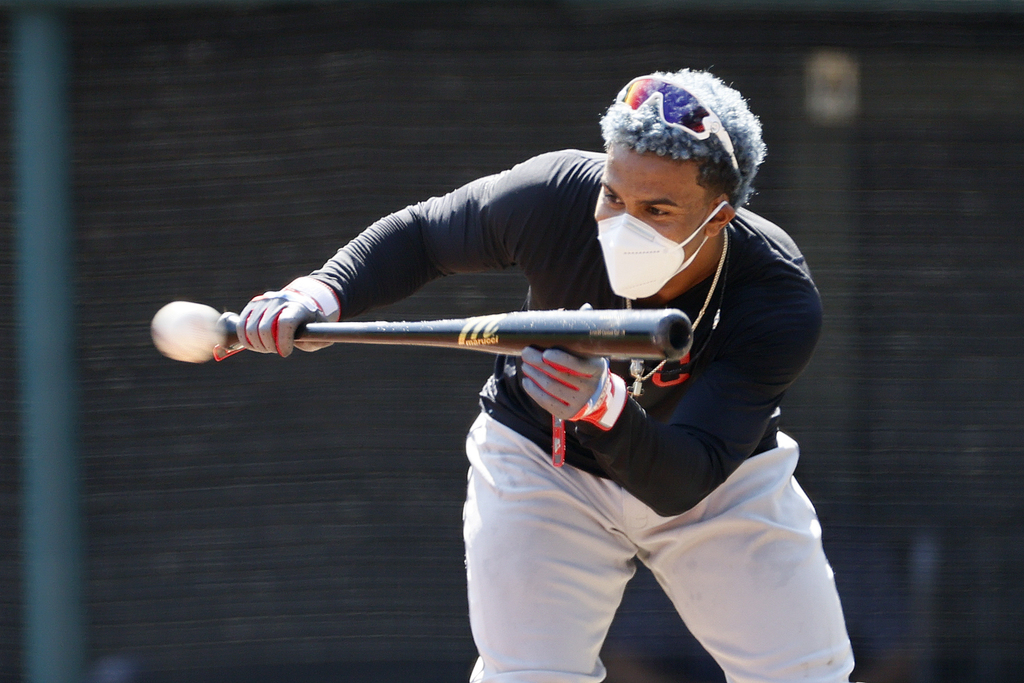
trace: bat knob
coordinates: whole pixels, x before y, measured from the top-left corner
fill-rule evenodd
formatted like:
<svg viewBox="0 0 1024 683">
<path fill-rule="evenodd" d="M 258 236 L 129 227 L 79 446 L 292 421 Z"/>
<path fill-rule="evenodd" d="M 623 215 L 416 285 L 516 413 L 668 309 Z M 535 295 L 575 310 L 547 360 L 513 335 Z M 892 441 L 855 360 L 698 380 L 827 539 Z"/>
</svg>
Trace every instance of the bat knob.
<svg viewBox="0 0 1024 683">
<path fill-rule="evenodd" d="M 246 348 L 239 343 L 237 333 L 237 328 L 239 321 L 239 315 L 232 312 L 225 312 L 219 318 L 216 323 L 216 328 L 223 341 L 215 346 L 213 352 L 213 357 L 215 361 L 220 361 L 243 350 Z"/>
<path fill-rule="evenodd" d="M 229 347 L 238 344 L 237 331 L 237 327 L 239 320 L 239 315 L 232 312 L 225 312 L 219 318 L 216 323 L 219 333 L 222 334 L 225 340 L 224 345 Z"/>
</svg>

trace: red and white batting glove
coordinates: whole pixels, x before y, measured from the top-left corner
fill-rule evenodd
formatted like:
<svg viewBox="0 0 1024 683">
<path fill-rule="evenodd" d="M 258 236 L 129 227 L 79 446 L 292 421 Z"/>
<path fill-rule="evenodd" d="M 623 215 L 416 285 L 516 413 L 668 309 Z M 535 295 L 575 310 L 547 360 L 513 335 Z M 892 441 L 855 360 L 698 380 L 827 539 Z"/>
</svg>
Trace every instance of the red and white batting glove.
<svg viewBox="0 0 1024 683">
<path fill-rule="evenodd" d="M 305 351 L 313 351 L 329 346 L 331 342 L 295 342 L 296 332 L 301 326 L 311 322 L 337 321 L 340 317 L 340 304 L 333 290 L 324 283 L 309 277 L 303 277 L 295 280 L 282 290 L 267 292 L 252 299 L 240 313 L 236 329 L 239 342 L 245 348 L 262 353 L 276 353 L 283 357 L 289 356 L 295 347 Z"/>
<path fill-rule="evenodd" d="M 581 358 L 557 349 L 541 350 L 528 346 L 522 353 L 522 384 L 527 393 L 542 407 L 557 418 L 573 421 L 586 421 L 604 430 L 612 428 L 624 409 L 627 397 L 625 382 L 618 376 L 610 372 L 607 358 Z"/>
</svg>

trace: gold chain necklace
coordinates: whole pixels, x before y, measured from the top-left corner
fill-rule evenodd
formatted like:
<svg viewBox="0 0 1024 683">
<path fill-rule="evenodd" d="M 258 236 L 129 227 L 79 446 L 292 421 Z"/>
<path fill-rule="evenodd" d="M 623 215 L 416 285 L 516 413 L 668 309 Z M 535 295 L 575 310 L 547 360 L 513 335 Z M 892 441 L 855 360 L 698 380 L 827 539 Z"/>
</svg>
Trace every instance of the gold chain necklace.
<svg viewBox="0 0 1024 683">
<path fill-rule="evenodd" d="M 635 398 L 643 394 L 643 383 L 663 368 L 668 360 L 663 360 L 652 370 L 644 375 L 644 361 L 640 359 L 632 359 L 630 363 L 630 373 L 634 380 L 633 384 L 628 393 Z M 729 240 L 728 230 L 724 232 L 723 250 L 711 286 L 701 309 L 691 328 L 691 333 L 695 335 L 697 327 L 701 321 L 710 303 L 720 278 L 725 263 Z M 631 299 L 626 299 L 626 309 L 632 309 L 632 303 Z M 718 321 L 717 313 L 712 329 L 716 328 Z"/>
</svg>

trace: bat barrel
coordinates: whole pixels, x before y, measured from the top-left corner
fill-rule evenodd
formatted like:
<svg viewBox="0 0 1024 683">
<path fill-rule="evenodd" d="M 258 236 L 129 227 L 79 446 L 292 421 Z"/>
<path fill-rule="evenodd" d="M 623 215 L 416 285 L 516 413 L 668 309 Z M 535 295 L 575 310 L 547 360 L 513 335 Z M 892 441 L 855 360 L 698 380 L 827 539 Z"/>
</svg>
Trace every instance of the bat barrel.
<svg viewBox="0 0 1024 683">
<path fill-rule="evenodd" d="M 690 320 L 678 309 L 631 310 L 527 311 L 464 319 L 406 322 L 370 322 L 310 323 L 296 337 L 301 340 L 372 344 L 405 345 L 459 348 L 497 354 L 518 355 L 525 346 L 556 347 L 585 356 L 602 356 L 617 359 L 673 359 L 683 357 L 689 350 L 692 339 Z"/>
</svg>

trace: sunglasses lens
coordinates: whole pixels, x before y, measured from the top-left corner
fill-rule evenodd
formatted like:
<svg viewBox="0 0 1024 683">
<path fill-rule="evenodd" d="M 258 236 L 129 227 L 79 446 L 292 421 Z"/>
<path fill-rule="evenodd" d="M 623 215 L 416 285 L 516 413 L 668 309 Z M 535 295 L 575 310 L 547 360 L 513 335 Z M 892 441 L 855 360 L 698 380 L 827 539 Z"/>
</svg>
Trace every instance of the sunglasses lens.
<svg viewBox="0 0 1024 683">
<path fill-rule="evenodd" d="M 662 95 L 664 118 L 666 122 L 683 126 L 696 133 L 704 133 L 704 118 L 709 116 L 709 112 L 691 93 L 670 83 L 657 79 L 646 78 L 637 80 L 628 87 L 622 101 L 635 110 L 650 99 L 656 92 Z"/>
<path fill-rule="evenodd" d="M 656 92 L 658 92 L 658 87 L 661 82 L 650 79 L 638 79 L 629 85 L 622 101 L 635 110 L 639 108 L 644 103 Z"/>
</svg>

